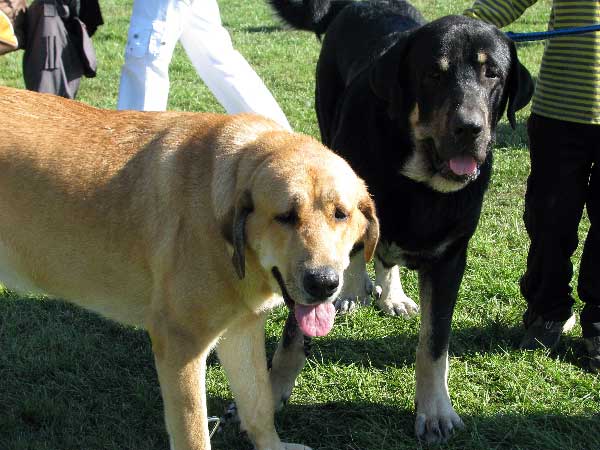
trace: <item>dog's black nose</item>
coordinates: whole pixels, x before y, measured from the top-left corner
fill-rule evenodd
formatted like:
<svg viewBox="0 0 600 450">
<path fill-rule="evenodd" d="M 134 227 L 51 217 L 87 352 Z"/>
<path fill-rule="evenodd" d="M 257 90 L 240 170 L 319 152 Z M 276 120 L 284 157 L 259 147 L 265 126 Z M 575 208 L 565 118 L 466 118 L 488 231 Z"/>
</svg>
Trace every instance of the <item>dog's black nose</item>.
<svg viewBox="0 0 600 450">
<path fill-rule="evenodd" d="M 327 266 L 306 270 L 303 279 L 303 284 L 305 291 L 316 299 L 324 299 L 331 296 L 335 292 L 339 285 L 339 274 L 332 268 Z"/>
<path fill-rule="evenodd" d="M 457 139 L 471 140 L 476 138 L 480 135 L 483 130 L 483 119 L 476 115 L 471 115 L 467 116 L 459 115 L 454 122 L 453 130 L 454 134 Z"/>
</svg>

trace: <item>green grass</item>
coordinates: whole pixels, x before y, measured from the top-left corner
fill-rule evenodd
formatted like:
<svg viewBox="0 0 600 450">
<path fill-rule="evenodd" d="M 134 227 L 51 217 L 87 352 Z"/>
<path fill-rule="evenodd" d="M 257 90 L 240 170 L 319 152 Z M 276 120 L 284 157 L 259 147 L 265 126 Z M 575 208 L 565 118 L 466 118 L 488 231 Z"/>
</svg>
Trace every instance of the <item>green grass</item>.
<svg viewBox="0 0 600 450">
<path fill-rule="evenodd" d="M 555 355 L 516 351 L 520 335 L 520 316 L 525 306 L 518 290 L 518 280 L 524 269 L 528 242 L 521 219 L 528 164 L 524 123 L 529 111 L 520 112 L 517 132 L 511 131 L 504 120 L 500 125 L 493 180 L 486 198 L 480 226 L 471 243 L 468 264 L 453 323 L 449 380 L 453 404 L 468 426 L 442 448 L 465 449 L 600 450 L 600 378 L 585 371 L 579 326 L 565 337 Z M 142 331 L 118 325 L 68 305 L 39 298 L 25 298 L 3 290 L 0 305 L 0 450 L 168 449 L 162 414 L 162 404 L 147 335 Z M 283 440 L 304 443 L 320 450 L 383 450 L 420 448 L 413 436 L 414 363 L 419 321 L 385 317 L 367 307 L 350 316 L 339 318 L 331 336 L 314 340 L 314 352 L 299 379 L 289 406 L 277 416 L 277 426 Z M 235 43 L 271 89 L 296 130 L 318 136 L 313 104 L 314 70 L 320 43 L 311 34 L 284 30 L 273 19 L 263 0 L 222 0 L 222 15 Z M 114 109 L 131 2 L 104 0 L 102 5 L 106 23 L 94 38 L 99 61 L 98 78 L 83 80 L 79 100 L 98 106 Z M 196 75 L 180 48 L 171 67 L 172 88 L 169 108 L 178 110 L 223 111 Z M 231 397 L 224 374 L 213 355 L 208 372 L 209 413 L 219 415 Z M 550 0 L 542 0 L 509 29 L 514 31 L 545 30 Z M 22 87 L 20 53 L 0 57 L 0 84 Z M 429 18 L 462 11 L 470 2 L 445 0 L 418 0 L 417 4 Z M 251 448 L 232 426 L 213 439 L 214 448 L 226 450 Z M 520 57 L 535 77 L 543 48 L 542 42 L 520 45 Z M 266 328 L 269 351 L 273 351 L 285 318 L 284 309 L 273 312 Z M 416 275 L 404 271 L 407 293 L 417 299 Z M 582 237 L 588 225 L 585 218 L 581 228 Z"/>
</svg>

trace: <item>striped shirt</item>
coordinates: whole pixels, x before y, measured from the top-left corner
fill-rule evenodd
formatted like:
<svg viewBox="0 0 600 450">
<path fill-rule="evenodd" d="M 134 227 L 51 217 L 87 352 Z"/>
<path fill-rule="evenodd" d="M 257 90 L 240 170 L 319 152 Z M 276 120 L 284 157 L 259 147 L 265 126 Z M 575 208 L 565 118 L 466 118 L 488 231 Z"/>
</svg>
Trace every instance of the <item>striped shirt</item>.
<svg viewBox="0 0 600 450">
<path fill-rule="evenodd" d="M 582 34 L 554 38 L 547 41 L 541 64 L 532 104 L 532 112 L 547 117 L 567 121 L 590 124 L 600 124 L 600 32 Z M 600 0 L 554 0 L 550 15 L 549 30 L 556 29 L 600 24 Z M 472 7 L 465 11 L 466 15 L 484 20 L 499 27 L 505 26 L 515 21 L 530 6 L 538 0 L 476 0 Z"/>
</svg>

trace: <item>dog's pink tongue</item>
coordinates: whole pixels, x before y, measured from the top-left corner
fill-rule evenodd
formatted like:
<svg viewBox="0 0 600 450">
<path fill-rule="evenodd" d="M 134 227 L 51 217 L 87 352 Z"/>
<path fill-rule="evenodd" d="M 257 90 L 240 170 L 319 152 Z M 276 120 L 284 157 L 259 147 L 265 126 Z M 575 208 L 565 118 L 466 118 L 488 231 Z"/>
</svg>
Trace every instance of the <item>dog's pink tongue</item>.
<svg viewBox="0 0 600 450">
<path fill-rule="evenodd" d="M 333 326 L 335 315 L 335 308 L 333 304 L 329 302 L 316 305 L 307 305 L 295 304 L 295 316 L 300 328 L 305 335 L 311 337 L 327 335 Z"/>
<path fill-rule="evenodd" d="M 477 171 L 477 162 L 473 157 L 469 156 L 462 156 L 460 157 L 456 157 L 449 160 L 449 166 L 453 173 L 457 175 L 471 175 Z"/>
</svg>

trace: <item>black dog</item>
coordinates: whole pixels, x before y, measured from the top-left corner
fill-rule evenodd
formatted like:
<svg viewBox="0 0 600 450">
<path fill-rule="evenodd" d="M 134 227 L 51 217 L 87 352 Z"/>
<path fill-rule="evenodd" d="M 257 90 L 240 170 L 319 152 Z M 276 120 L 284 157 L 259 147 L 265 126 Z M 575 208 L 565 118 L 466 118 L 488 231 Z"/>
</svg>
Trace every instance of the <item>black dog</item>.
<svg viewBox="0 0 600 450">
<path fill-rule="evenodd" d="M 478 224 L 484 194 L 491 176 L 492 160 L 491 150 L 497 124 L 506 109 L 510 125 L 515 126 L 515 112 L 529 103 L 533 88 L 531 77 L 518 60 L 514 43 L 495 27 L 463 16 L 449 16 L 427 23 L 413 6 L 403 1 L 378 2 L 270 0 L 272 5 L 283 20 L 295 28 L 309 30 L 324 36 L 316 77 L 316 108 L 323 142 L 344 157 L 367 183 L 375 199 L 381 226 L 381 239 L 375 259 L 377 302 L 382 310 L 393 315 L 409 315 L 418 312 L 418 306 L 402 292 L 398 264 L 418 270 L 422 322 L 416 361 L 416 436 L 429 442 L 444 441 L 462 422 L 451 405 L 447 385 L 447 357 L 452 314 L 465 267 L 468 243 Z M 294 379 L 304 364 L 303 339 L 291 314 L 272 363 L 273 392 L 277 401 L 290 395 Z M 371 289 L 362 253 L 357 251 L 345 276 L 344 293 L 337 306 L 345 311 L 370 296 Z"/>
</svg>

